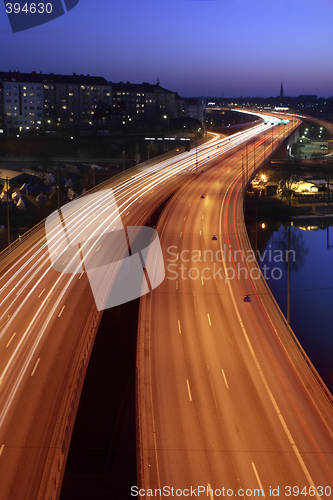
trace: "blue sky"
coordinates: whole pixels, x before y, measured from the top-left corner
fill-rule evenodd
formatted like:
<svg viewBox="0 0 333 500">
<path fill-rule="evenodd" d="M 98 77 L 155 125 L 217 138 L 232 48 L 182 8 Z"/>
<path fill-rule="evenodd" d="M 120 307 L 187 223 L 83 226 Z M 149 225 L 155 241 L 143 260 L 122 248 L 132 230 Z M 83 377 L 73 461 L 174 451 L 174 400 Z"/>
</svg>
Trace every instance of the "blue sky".
<svg viewBox="0 0 333 500">
<path fill-rule="evenodd" d="M 102 76 L 114 82 L 127 81 L 138 83 L 145 81 L 153 83 L 159 78 L 162 86 L 179 92 L 181 96 L 210 95 L 232 97 L 241 95 L 248 96 L 265 96 L 278 95 L 282 78 L 286 95 L 313 94 L 326 97 L 333 95 L 333 31 L 332 27 L 333 4 L 330 0 L 124 0 L 80 0 L 77 6 L 61 17 L 41 26 L 18 33 L 12 33 L 4 5 L 0 3 L 0 69 L 5 71 L 18 69 L 23 72 L 37 71 L 70 74 L 74 72 Z"/>
</svg>

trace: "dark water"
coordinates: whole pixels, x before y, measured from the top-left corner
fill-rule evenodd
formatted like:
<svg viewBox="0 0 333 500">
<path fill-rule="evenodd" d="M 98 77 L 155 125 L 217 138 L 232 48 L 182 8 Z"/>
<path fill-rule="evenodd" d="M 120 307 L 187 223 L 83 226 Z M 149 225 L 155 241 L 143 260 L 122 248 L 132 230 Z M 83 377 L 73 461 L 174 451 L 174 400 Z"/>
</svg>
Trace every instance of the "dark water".
<svg viewBox="0 0 333 500">
<path fill-rule="evenodd" d="M 313 221 L 310 226 L 308 222 L 301 228 L 290 225 L 290 243 L 289 247 L 293 252 L 288 254 L 290 258 L 290 324 L 297 337 L 329 389 L 333 394 L 333 227 L 327 226 L 323 228 L 316 227 Z M 285 316 L 287 316 L 287 300 L 288 272 L 285 252 L 288 248 L 289 236 L 289 223 L 277 224 L 274 230 L 270 229 L 269 221 L 263 229 L 259 224 L 259 232 L 271 231 L 269 239 L 261 252 L 261 259 L 259 263 L 262 270 L 266 267 L 267 282 Z M 263 241 L 263 233 L 260 237 Z"/>
</svg>

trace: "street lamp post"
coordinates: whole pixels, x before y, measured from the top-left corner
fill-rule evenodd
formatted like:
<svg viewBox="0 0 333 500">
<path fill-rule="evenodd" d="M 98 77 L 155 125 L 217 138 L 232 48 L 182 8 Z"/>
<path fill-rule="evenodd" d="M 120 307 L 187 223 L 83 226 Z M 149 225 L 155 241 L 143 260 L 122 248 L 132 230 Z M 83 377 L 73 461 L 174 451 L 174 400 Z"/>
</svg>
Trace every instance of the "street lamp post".
<svg viewBox="0 0 333 500">
<path fill-rule="evenodd" d="M 9 210 L 9 179 L 7 175 L 7 229 L 8 247 L 10 244 L 10 227 Z"/>
<path fill-rule="evenodd" d="M 166 119 L 167 119 L 168 125 L 168 135 L 169 133 L 169 116 L 168 115 L 164 115 L 163 118 Z"/>
</svg>

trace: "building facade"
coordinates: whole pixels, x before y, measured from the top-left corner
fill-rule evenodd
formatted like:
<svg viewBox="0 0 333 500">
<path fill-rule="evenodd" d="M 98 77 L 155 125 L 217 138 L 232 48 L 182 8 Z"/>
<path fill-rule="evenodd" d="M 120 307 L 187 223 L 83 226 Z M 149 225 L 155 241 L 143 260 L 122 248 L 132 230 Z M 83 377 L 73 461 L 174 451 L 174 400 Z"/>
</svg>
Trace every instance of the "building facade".
<svg viewBox="0 0 333 500">
<path fill-rule="evenodd" d="M 112 84 L 102 77 L 81 74 L 65 75 L 48 74 L 32 72 L 28 73 L 12 72 L 0 72 L 0 130 L 25 131 L 32 129 L 50 131 L 78 128 L 88 129 L 93 125 L 104 127 L 112 123 L 116 124 L 124 124 L 130 121 L 148 121 L 153 122 L 185 116 L 192 116 L 202 121 L 201 111 L 196 103 L 185 105 L 186 100 L 180 98 L 177 93 L 166 89 L 157 84 L 141 83 L 143 84 L 121 83 Z"/>
<path fill-rule="evenodd" d="M 86 75 L 64 75 L 46 74 L 33 72 L 29 74 L 17 72 L 0 72 L 0 83 L 2 87 L 2 92 L 0 110 L 0 124 L 3 120 L 3 128 L 22 131 L 32 129 L 59 130 L 69 128 L 89 126 L 93 124 L 96 107 L 102 109 L 107 107 L 112 108 L 112 94 L 111 85 L 105 78 Z M 103 116 L 99 117 L 103 122 Z M 1 114 L 1 104 L 3 109 Z"/>
<path fill-rule="evenodd" d="M 112 83 L 112 104 L 115 120 L 119 123 L 125 123 L 130 120 L 142 120 L 157 121 L 162 120 L 165 115 L 170 119 L 178 116 L 177 113 L 177 93 L 168 90 L 162 87 L 158 84 L 154 85 L 144 82 L 141 84 L 134 84 L 129 82 L 125 83 Z"/>
<path fill-rule="evenodd" d="M 29 74 L 16 72 L 7 72 L 9 73 L 0 72 L 0 81 L 3 86 L 3 96 L 2 100 L 3 106 L 3 119 L 5 128 L 12 128 L 20 130 L 41 127 L 43 123 L 43 106 L 44 102 L 43 85 L 40 79 L 33 73 Z"/>
</svg>

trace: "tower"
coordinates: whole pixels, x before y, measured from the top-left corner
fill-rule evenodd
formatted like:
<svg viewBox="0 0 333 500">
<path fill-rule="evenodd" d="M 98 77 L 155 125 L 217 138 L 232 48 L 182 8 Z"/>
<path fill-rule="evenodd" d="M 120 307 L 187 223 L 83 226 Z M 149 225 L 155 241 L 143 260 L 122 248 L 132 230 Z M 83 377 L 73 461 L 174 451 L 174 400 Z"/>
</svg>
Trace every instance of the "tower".
<svg viewBox="0 0 333 500">
<path fill-rule="evenodd" d="M 280 97 L 281 98 L 285 97 L 284 96 L 283 86 L 283 82 L 281 79 Z"/>
</svg>

